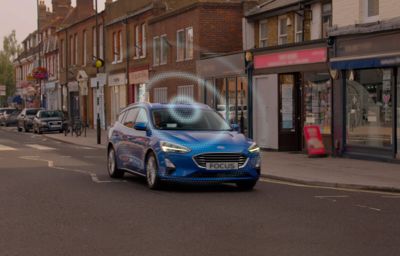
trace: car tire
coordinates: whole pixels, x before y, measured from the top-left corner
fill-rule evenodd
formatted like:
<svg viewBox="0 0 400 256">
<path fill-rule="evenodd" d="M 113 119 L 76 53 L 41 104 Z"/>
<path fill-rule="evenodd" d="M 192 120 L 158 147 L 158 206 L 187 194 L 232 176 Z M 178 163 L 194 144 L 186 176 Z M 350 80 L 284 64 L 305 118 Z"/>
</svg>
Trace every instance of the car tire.
<svg viewBox="0 0 400 256">
<path fill-rule="evenodd" d="M 110 177 L 115 178 L 122 178 L 124 175 L 124 171 L 119 169 L 118 168 L 116 158 L 115 150 L 111 147 L 108 151 L 107 164 L 107 169 Z"/>
<path fill-rule="evenodd" d="M 26 133 L 30 131 L 29 130 L 25 124 L 24 126 L 24 130 Z"/>
<path fill-rule="evenodd" d="M 20 132 L 22 131 L 22 127 L 21 129 L 18 125 L 17 127 L 17 131 Z"/>
<path fill-rule="evenodd" d="M 253 190 L 254 186 L 256 185 L 257 181 L 239 181 L 241 182 L 237 182 L 236 185 L 237 186 L 239 190 L 244 191 L 248 191 Z"/>
<path fill-rule="evenodd" d="M 161 189 L 162 185 L 162 183 L 160 179 L 159 180 L 158 170 L 158 166 L 156 158 L 154 154 L 155 153 L 149 153 L 146 158 L 145 167 L 147 184 L 150 189 L 155 190 Z"/>
</svg>

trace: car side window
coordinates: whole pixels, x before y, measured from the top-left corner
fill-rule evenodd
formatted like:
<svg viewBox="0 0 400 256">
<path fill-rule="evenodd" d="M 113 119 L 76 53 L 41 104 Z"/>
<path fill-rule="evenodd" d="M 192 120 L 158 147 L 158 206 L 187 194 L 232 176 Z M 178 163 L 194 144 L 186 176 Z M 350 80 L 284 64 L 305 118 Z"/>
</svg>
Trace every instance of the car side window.
<svg viewBox="0 0 400 256">
<path fill-rule="evenodd" d="M 139 113 L 136 119 L 136 122 L 134 123 L 148 123 L 148 119 L 147 115 L 146 110 L 142 108 Z"/>
<path fill-rule="evenodd" d="M 123 120 L 123 125 L 127 127 L 132 128 L 134 127 L 135 120 L 138 114 L 139 110 L 138 108 L 133 108 L 128 110 Z"/>
</svg>

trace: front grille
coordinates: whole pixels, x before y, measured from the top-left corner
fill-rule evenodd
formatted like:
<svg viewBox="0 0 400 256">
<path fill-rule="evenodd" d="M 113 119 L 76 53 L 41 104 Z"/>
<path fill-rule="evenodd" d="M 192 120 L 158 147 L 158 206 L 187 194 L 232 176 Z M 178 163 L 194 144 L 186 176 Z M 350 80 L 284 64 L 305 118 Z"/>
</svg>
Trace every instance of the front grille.
<svg viewBox="0 0 400 256">
<path fill-rule="evenodd" d="M 247 157 L 239 153 L 210 153 L 206 154 L 203 154 L 195 156 L 194 159 L 198 165 L 204 168 L 206 168 L 206 163 L 234 163 L 238 163 L 239 167 L 244 167 L 242 166 L 246 163 Z"/>
</svg>

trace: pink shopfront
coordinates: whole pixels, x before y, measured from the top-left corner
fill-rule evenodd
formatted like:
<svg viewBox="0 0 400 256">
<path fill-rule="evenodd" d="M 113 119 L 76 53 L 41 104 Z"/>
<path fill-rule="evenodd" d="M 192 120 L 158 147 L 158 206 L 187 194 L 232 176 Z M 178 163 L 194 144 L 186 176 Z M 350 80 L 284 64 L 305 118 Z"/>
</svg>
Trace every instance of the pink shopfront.
<svg viewBox="0 0 400 256">
<path fill-rule="evenodd" d="M 302 151 L 306 149 L 303 129 L 307 125 L 316 125 L 320 128 L 326 150 L 331 152 L 332 140 L 332 93 L 331 78 L 328 67 L 328 55 L 326 45 L 323 43 L 319 44 L 305 45 L 300 47 L 280 48 L 275 50 L 261 51 L 254 52 L 253 95 L 253 129 L 254 137 L 261 148 L 283 151 Z"/>
</svg>

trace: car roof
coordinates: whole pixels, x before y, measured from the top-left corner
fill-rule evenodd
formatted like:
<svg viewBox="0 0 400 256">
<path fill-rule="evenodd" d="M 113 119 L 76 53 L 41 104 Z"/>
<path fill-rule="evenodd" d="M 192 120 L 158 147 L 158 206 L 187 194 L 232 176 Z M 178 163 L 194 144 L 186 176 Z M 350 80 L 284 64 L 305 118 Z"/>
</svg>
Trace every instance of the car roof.
<svg viewBox="0 0 400 256">
<path fill-rule="evenodd" d="M 154 109 L 159 109 L 178 108 L 194 108 L 207 109 L 211 109 L 208 105 L 200 103 L 153 103 L 145 102 L 142 102 L 138 103 L 134 103 L 129 105 L 126 109 L 128 109 L 134 107 L 144 107 L 151 110 Z"/>
</svg>

